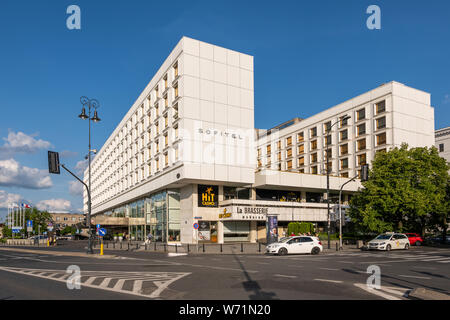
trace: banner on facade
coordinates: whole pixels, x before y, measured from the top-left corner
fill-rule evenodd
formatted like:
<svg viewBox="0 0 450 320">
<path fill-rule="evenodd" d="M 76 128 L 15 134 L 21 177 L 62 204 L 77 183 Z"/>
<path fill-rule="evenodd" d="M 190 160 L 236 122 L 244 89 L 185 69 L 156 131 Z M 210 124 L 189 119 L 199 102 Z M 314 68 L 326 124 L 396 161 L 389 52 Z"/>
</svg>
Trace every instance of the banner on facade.
<svg viewBox="0 0 450 320">
<path fill-rule="evenodd" d="M 199 240 L 204 241 L 210 241 L 211 237 L 210 226 L 210 222 L 208 221 L 199 221 L 198 234 Z"/>
<path fill-rule="evenodd" d="M 218 207 L 218 186 L 198 185 L 198 207 Z"/>
<path fill-rule="evenodd" d="M 275 215 L 269 215 L 267 216 L 266 225 L 266 240 L 268 244 L 273 243 L 278 241 L 278 217 Z"/>
</svg>

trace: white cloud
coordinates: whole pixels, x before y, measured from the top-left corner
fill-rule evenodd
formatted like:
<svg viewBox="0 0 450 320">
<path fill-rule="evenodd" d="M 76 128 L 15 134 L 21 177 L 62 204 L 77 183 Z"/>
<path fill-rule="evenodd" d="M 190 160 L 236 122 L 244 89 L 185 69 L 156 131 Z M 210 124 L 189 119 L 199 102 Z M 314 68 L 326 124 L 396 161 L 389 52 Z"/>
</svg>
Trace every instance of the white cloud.
<svg viewBox="0 0 450 320">
<path fill-rule="evenodd" d="M 59 153 L 60 158 L 72 158 L 77 156 L 79 154 L 76 152 L 71 151 L 67 150 L 65 150 Z"/>
<path fill-rule="evenodd" d="M 6 160 L 0 160 L 0 185 L 12 187 L 12 186 L 19 187 L 34 189 L 40 189 L 49 188 L 53 186 L 51 179 L 47 170 L 42 170 L 35 168 L 30 168 L 25 166 L 21 166 L 18 162 L 13 159 L 8 159 Z"/>
<path fill-rule="evenodd" d="M 17 194 L 9 193 L 4 190 L 0 190 L 0 208 L 8 208 L 9 205 L 14 204 L 12 203 L 18 204 L 21 202 L 22 202 L 23 198 L 21 195 Z"/>
<path fill-rule="evenodd" d="M 81 160 L 83 161 L 78 161 L 75 167 L 76 173 L 83 176 L 84 172 L 88 166 L 89 163 L 88 160 Z"/>
<path fill-rule="evenodd" d="M 72 180 L 74 181 L 69 181 L 69 190 L 70 194 L 74 195 L 75 196 L 82 196 L 83 194 L 83 184 L 82 184 L 78 181 Z"/>
<path fill-rule="evenodd" d="M 38 202 L 36 206 L 39 210 L 52 212 L 59 213 L 67 213 L 70 211 L 71 207 L 71 203 L 69 200 L 61 199 L 50 199 L 48 200 L 42 200 Z"/>
<path fill-rule="evenodd" d="M 3 146 L 0 146 L 0 153 L 3 159 L 10 157 L 17 153 L 24 153 L 28 154 L 31 153 L 35 153 L 41 149 L 47 149 L 53 146 L 50 142 L 40 139 L 35 139 L 32 135 L 28 135 L 20 131 L 16 133 L 11 131 L 10 131 L 7 138 L 2 138 L 5 142 Z"/>
</svg>

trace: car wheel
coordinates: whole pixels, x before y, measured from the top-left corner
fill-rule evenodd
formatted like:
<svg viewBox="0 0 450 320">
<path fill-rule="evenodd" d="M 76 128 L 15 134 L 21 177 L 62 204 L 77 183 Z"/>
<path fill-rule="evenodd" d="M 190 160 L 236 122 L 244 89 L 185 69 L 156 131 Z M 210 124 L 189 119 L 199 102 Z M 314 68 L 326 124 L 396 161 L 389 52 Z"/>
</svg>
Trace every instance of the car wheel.
<svg viewBox="0 0 450 320">
<path fill-rule="evenodd" d="M 421 241 L 416 241 L 415 244 L 417 246 L 421 246 L 422 242 L 421 244 Z"/>
<path fill-rule="evenodd" d="M 320 253 L 320 248 L 318 247 L 314 247 L 311 252 L 311 254 L 316 255 Z"/>
<path fill-rule="evenodd" d="M 280 248 L 278 252 L 279 255 L 287 255 L 288 252 L 286 248 Z"/>
<path fill-rule="evenodd" d="M 407 250 L 409 249 L 409 244 L 405 244 L 405 245 L 404 249 Z"/>
<path fill-rule="evenodd" d="M 391 251 L 391 245 L 388 244 L 386 247 L 386 251 Z"/>
</svg>

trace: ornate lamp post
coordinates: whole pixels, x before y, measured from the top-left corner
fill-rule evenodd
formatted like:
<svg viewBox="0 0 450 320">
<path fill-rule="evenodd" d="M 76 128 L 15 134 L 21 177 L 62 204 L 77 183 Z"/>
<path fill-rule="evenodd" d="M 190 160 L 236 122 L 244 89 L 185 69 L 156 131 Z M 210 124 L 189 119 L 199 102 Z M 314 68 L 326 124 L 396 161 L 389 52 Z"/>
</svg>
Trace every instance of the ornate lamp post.
<svg viewBox="0 0 450 320">
<path fill-rule="evenodd" d="M 88 119 L 89 125 L 89 145 L 88 160 L 89 166 L 88 175 L 88 179 L 89 193 L 91 189 L 91 154 L 94 150 L 91 149 L 91 120 L 95 122 L 99 122 L 101 120 L 98 116 L 97 111 L 100 105 L 98 101 L 94 99 L 90 99 L 84 96 L 80 98 L 80 101 L 83 106 L 81 114 L 78 117 L 84 120 Z M 91 200 L 89 196 L 88 205 L 88 212 L 86 218 L 88 224 L 89 234 L 88 246 L 87 253 L 89 254 L 93 253 L 92 245 L 92 241 L 91 218 Z M 91 113 L 93 109 L 94 116 L 91 119 Z M 86 106 L 88 109 L 88 113 L 86 116 Z"/>
</svg>

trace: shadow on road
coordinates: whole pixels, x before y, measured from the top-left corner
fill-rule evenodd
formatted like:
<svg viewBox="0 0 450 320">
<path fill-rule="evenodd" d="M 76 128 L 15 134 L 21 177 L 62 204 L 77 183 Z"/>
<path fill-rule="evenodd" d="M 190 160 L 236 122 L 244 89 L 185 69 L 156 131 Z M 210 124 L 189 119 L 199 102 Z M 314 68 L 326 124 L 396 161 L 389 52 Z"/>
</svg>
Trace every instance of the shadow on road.
<svg viewBox="0 0 450 320">
<path fill-rule="evenodd" d="M 243 273 L 247 280 L 247 281 L 243 282 L 242 284 L 245 290 L 253 293 L 249 295 L 249 300 L 280 300 L 276 297 L 276 293 L 272 292 L 268 292 L 262 291 L 260 285 L 250 277 L 244 266 L 235 253 L 233 251 L 233 256 L 239 265 Z"/>
</svg>

